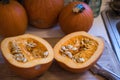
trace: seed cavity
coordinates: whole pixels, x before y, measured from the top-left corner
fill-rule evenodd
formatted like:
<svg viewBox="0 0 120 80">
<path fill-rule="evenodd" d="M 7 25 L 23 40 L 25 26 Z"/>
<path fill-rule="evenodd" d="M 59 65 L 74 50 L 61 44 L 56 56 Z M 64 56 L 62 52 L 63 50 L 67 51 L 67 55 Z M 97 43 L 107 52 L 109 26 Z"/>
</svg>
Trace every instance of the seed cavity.
<svg viewBox="0 0 120 80">
<path fill-rule="evenodd" d="M 23 39 L 11 41 L 9 44 L 10 53 L 14 56 L 13 57 L 16 61 L 24 63 L 32 60 L 36 59 L 40 58 L 39 59 L 48 57 L 49 53 L 46 47 L 41 43 L 33 39 L 29 38 L 27 39 L 23 38 Z"/>
<path fill-rule="evenodd" d="M 97 48 L 98 43 L 96 41 L 85 36 L 76 36 L 78 37 L 74 37 L 67 41 L 62 45 L 60 49 L 60 53 L 63 57 L 67 57 L 71 59 L 73 62 L 78 63 L 83 63 L 89 59 L 93 54 Z"/>
</svg>

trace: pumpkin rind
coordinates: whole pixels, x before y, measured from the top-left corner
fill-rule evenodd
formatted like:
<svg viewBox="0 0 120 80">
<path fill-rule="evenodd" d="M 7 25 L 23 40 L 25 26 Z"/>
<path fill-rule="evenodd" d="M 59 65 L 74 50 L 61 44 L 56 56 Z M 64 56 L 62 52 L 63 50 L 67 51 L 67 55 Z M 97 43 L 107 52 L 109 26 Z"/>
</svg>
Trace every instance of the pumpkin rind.
<svg viewBox="0 0 120 80">
<path fill-rule="evenodd" d="M 44 73 L 50 66 L 52 63 L 53 58 L 54 60 L 54 55 L 53 50 L 49 43 L 43 39 L 33 35 L 27 34 L 23 35 L 22 35 L 14 37 L 7 38 L 3 40 L 1 44 L 1 48 L 2 54 L 5 60 L 9 66 L 12 71 L 13 71 L 18 75 L 25 78 L 33 78 Z M 16 40 L 16 41 L 20 39 L 22 40 L 25 39 L 29 39 L 27 38 L 31 38 L 43 44 L 47 49 L 49 53 L 49 55 L 47 57 L 43 58 L 35 58 L 27 62 L 18 62 L 18 61 L 13 58 L 15 57 L 11 54 L 10 50 L 11 51 L 9 47 L 10 47 L 9 44 L 10 42 Z M 22 44 L 24 44 L 23 42 Z M 25 50 L 24 48 L 23 50 Z"/>
<path fill-rule="evenodd" d="M 62 67 L 66 70 L 68 70 L 68 71 L 77 73 L 82 72 L 88 69 L 95 64 L 102 54 L 104 47 L 104 43 L 102 39 L 97 37 L 95 37 L 83 31 L 78 31 L 80 32 L 75 32 L 68 35 L 64 37 L 55 45 L 54 50 L 55 55 L 55 59 L 61 67 Z M 73 60 L 67 57 L 61 55 L 59 51 L 60 50 L 62 45 L 63 45 L 68 41 L 73 38 L 77 36 L 84 36 L 89 38 L 97 42 L 98 45 L 96 51 L 95 49 L 95 53 L 94 51 L 92 55 L 87 61 L 80 63 L 74 62 Z"/>
<path fill-rule="evenodd" d="M 88 5 L 83 2 L 71 2 L 71 3 L 64 7 L 60 14 L 59 19 L 59 24 L 64 33 L 68 34 L 69 33 L 77 31 L 89 31 L 89 30 L 92 26 L 93 21 L 94 17 L 93 19 L 93 13 L 91 9 Z M 78 4 L 84 5 L 83 6 L 85 9 L 83 11 L 76 13 L 73 12 L 73 8 L 77 6 L 75 5 L 79 5 Z"/>
<path fill-rule="evenodd" d="M 27 12 L 29 19 L 30 24 L 31 24 L 38 28 L 48 28 L 52 27 L 56 24 L 57 20 L 57 18 L 60 12 L 64 5 L 64 0 L 24 0 L 24 6 Z"/>
<path fill-rule="evenodd" d="M 0 15 L 0 33 L 1 35 L 6 37 L 10 36 L 14 36 L 19 35 L 25 33 L 27 26 L 27 21 L 28 23 L 27 18 L 27 17 L 25 9 L 16 1 L 14 0 L 10 0 L 10 2 L 5 4 L 4 5 L 1 1 L 0 4 L 0 12 L 1 10 Z"/>
</svg>

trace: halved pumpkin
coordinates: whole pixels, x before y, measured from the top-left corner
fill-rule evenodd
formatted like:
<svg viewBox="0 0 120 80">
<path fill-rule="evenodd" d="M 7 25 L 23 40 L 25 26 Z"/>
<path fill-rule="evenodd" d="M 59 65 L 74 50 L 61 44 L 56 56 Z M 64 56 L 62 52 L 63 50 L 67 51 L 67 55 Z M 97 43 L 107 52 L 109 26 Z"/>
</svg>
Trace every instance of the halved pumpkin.
<svg viewBox="0 0 120 80">
<path fill-rule="evenodd" d="M 54 59 L 54 55 L 53 50 L 49 43 L 43 39 L 39 37 L 29 34 L 25 34 L 23 35 L 22 35 L 14 37 L 10 37 L 3 40 L 1 44 L 1 48 L 3 56 L 5 59 L 7 63 L 10 67 L 12 71 L 13 71 L 20 76 L 26 78 L 33 78 L 37 76 L 42 74 L 43 73 L 49 68 L 51 64 L 53 59 Z"/>
<path fill-rule="evenodd" d="M 82 72 L 88 69 L 96 63 L 96 62 L 100 57 L 103 51 L 104 47 L 104 43 L 102 39 L 91 35 L 83 31 L 78 31 L 80 32 L 75 32 L 68 35 L 63 38 L 56 44 L 54 48 L 55 56 L 56 61 L 58 62 L 60 66 L 64 68 L 66 70 L 77 73 Z"/>
</svg>

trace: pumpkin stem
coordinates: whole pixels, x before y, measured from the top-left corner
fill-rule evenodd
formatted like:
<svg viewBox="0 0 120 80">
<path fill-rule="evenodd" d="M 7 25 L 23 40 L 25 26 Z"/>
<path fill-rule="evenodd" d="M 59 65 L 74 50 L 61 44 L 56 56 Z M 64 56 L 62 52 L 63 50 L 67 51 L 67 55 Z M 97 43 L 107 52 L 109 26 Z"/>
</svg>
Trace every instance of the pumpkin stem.
<svg viewBox="0 0 120 80">
<path fill-rule="evenodd" d="M 86 8 L 81 4 L 78 4 L 73 8 L 73 12 L 75 13 L 84 12 L 82 11 Z"/>
<path fill-rule="evenodd" d="M 11 1 L 7 0 L 2 0 L 2 1 L 3 4 L 7 4 Z"/>
</svg>

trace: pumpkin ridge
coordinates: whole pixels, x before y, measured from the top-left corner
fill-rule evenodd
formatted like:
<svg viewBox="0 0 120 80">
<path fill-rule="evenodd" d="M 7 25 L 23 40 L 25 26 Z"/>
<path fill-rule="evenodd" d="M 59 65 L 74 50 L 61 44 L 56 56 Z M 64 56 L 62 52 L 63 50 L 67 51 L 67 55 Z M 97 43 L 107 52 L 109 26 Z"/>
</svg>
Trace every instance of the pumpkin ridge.
<svg viewBox="0 0 120 80">
<path fill-rule="evenodd" d="M 83 21 L 82 19 L 83 23 L 84 24 L 89 23 L 88 20 L 89 22 L 88 18 L 84 17 L 89 15 L 86 14 L 85 12 L 83 16 L 82 14 L 83 18 Z M 83 25 L 83 30 L 85 30 L 85 27 Z M 88 24 L 87 26 L 89 26 Z"/>
<path fill-rule="evenodd" d="M 56 14 L 55 16 L 56 11 L 55 13 L 56 10 L 51 10 L 55 8 L 53 4 L 55 2 L 51 2 L 50 0 L 48 0 L 49 2 L 49 4 L 48 8 L 50 5 L 51 9 L 50 7 L 51 11 L 52 12 L 54 12 L 49 16 L 51 19 L 50 23 L 49 21 L 47 25 L 51 26 L 49 25 L 54 26 L 51 24 L 55 24 L 56 23 L 53 23 L 57 21 L 53 18 L 55 18 Z M 50 13 L 48 12 L 50 11 L 46 10 L 47 13 Z M 53 15 L 54 17 L 52 17 Z M 47 19 L 47 18 L 46 17 L 46 19 Z"/>
</svg>

